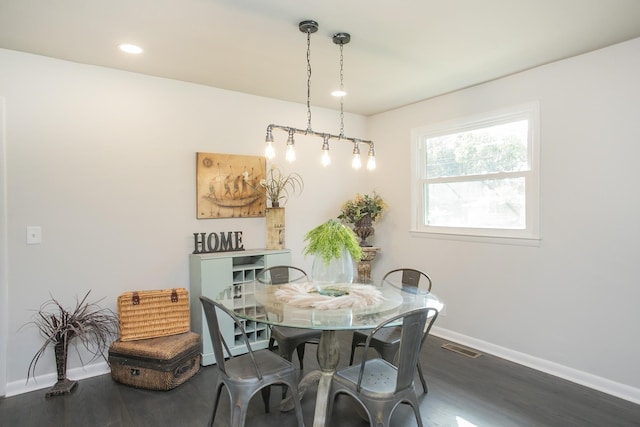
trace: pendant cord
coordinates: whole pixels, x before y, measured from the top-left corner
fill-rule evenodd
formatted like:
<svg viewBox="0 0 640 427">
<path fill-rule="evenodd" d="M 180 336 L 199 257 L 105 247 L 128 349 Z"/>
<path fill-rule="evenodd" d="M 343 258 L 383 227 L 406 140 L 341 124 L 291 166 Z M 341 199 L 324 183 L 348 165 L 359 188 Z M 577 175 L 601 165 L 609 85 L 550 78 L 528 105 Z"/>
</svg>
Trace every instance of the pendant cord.
<svg viewBox="0 0 640 427">
<path fill-rule="evenodd" d="M 307 62 L 307 121 L 308 119 L 307 130 L 308 132 L 312 132 L 311 117 L 310 101 L 311 89 L 311 76 L 312 72 L 310 60 L 310 43 L 311 31 L 307 30 L 307 52 L 306 56 Z"/>
<path fill-rule="evenodd" d="M 343 46 L 342 42 L 339 46 L 340 50 L 340 90 L 343 94 L 340 98 L 340 137 L 344 139 L 344 109 L 343 104 L 344 98 L 343 75 Z"/>
</svg>

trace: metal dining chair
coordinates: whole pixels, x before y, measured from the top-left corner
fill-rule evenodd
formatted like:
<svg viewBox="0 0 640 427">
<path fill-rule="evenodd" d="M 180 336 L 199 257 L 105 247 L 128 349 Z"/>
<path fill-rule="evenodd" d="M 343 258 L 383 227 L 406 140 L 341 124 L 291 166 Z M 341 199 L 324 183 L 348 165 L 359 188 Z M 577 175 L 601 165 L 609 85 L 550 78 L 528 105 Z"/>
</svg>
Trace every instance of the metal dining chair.
<svg viewBox="0 0 640 427">
<path fill-rule="evenodd" d="M 438 315 L 437 309 L 431 307 L 418 309 L 396 316 L 383 322 L 370 332 L 365 342 L 364 351 L 366 356 L 374 336 L 390 323 L 403 319 L 396 367 L 385 359 L 377 358 L 367 360 L 365 356 L 360 364 L 339 370 L 334 374 L 331 386 L 330 398 L 326 416 L 330 418 L 335 398 L 339 394 L 345 394 L 349 395 L 362 404 L 369 419 L 371 427 L 379 427 L 390 426 L 390 420 L 394 410 L 401 403 L 409 404 L 413 408 L 419 427 L 423 426 L 420 414 L 414 382 L 414 376 L 419 356 L 420 349 Z"/>
<path fill-rule="evenodd" d="M 410 268 L 401 268 L 391 270 L 385 274 L 382 280 L 383 286 L 387 279 L 394 279 L 396 276 L 399 280 L 393 282 L 399 283 L 402 287 L 411 291 L 415 291 L 419 288 L 424 290 L 431 291 L 432 281 L 428 275 L 422 271 Z M 401 330 L 397 327 L 385 329 L 372 339 L 371 345 L 383 359 L 393 363 L 399 348 Z M 363 346 L 368 336 L 368 331 L 357 331 L 353 333 L 349 366 L 353 364 L 354 356 L 356 348 Z M 429 392 L 423 373 L 422 367 L 418 359 L 417 366 L 419 375 L 423 388 L 425 394 Z"/>
<path fill-rule="evenodd" d="M 321 334 L 320 330 L 309 329 L 281 326 L 271 326 L 271 331 L 269 343 L 269 349 L 273 350 L 277 342 L 280 355 L 288 361 L 292 361 L 293 350 L 297 351 L 301 371 L 303 368 L 303 362 L 306 344 L 318 344 L 320 339 Z M 308 277 L 305 271 L 299 268 L 291 266 L 273 266 L 265 269 L 258 273 L 257 278 L 258 281 L 269 285 L 274 285 L 307 281 Z"/>
<path fill-rule="evenodd" d="M 218 371 L 214 391 L 214 407 L 209 425 L 213 427 L 222 388 L 225 385 L 230 395 L 231 419 L 230 427 L 240 427 L 244 426 L 248 405 L 251 399 L 257 392 L 261 390 L 266 412 L 269 412 L 270 385 L 281 384 L 290 388 L 293 396 L 297 396 L 297 371 L 291 362 L 266 349 L 256 351 L 252 350 L 242 323 L 234 314 L 223 305 L 204 296 L 200 296 L 206 319 L 212 343 Z M 218 311 L 231 318 L 235 324 L 236 329 L 242 332 L 242 336 L 247 348 L 247 353 L 235 357 L 231 355 L 229 348 L 221 332 L 218 320 Z M 302 411 L 299 399 L 292 399 L 294 404 L 299 427 L 304 427 Z M 225 360 L 224 349 L 229 359 Z"/>
</svg>

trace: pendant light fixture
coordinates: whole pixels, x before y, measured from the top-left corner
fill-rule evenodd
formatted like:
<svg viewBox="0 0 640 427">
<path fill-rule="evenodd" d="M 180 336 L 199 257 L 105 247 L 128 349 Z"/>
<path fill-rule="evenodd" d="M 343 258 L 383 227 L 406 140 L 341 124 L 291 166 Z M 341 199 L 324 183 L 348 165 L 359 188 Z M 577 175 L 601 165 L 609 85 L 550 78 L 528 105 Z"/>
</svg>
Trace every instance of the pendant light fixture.
<svg viewBox="0 0 640 427">
<path fill-rule="evenodd" d="M 374 143 L 371 141 L 344 136 L 344 121 L 343 100 L 345 95 L 343 81 L 343 45 L 350 42 L 350 35 L 346 33 L 337 33 L 333 35 L 333 42 L 340 47 L 340 92 L 336 94 L 340 99 L 340 134 L 336 135 L 326 132 L 317 132 L 312 129 L 310 104 L 311 88 L 310 40 L 311 34 L 317 32 L 319 27 L 317 22 L 312 20 L 306 20 L 299 23 L 299 30 L 307 35 L 307 130 L 292 127 L 273 124 L 267 126 L 265 142 L 265 157 L 270 160 L 275 158 L 273 131 L 278 130 L 289 133 L 286 144 L 286 159 L 290 162 L 295 160 L 295 147 L 294 134 L 322 137 L 322 149 L 321 164 L 326 167 L 330 164 L 329 148 L 329 141 L 333 140 L 349 142 L 353 144 L 353 151 L 352 168 L 361 169 L 360 145 L 365 144 L 369 146 L 368 155 L 367 169 L 372 170 L 376 168 Z"/>
</svg>

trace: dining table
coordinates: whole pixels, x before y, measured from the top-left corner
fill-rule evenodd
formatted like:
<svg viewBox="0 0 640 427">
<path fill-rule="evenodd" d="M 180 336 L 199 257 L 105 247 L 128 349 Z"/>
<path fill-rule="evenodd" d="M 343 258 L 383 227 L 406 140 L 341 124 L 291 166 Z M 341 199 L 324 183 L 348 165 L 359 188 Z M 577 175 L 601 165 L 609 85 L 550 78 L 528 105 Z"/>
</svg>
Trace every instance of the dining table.
<svg viewBox="0 0 640 427">
<path fill-rule="evenodd" d="M 331 382 L 339 361 L 340 347 L 336 332 L 352 330 L 371 330 L 383 321 L 400 314 L 424 307 L 433 307 L 440 311 L 445 305 L 434 293 L 414 287 L 396 283 L 389 279 L 378 281 L 369 279 L 364 283 L 359 282 L 334 284 L 331 292 L 318 293 L 312 281 L 280 284 L 276 285 L 255 280 L 233 285 L 228 289 L 220 293 L 217 299 L 234 312 L 236 316 L 248 320 L 273 325 L 321 330 L 321 336 L 317 351 L 317 360 L 320 369 L 305 374 L 299 382 L 298 396 L 290 395 L 280 403 L 280 411 L 293 410 L 293 398 L 302 398 L 307 388 L 318 383 L 313 423 L 313 427 L 324 427 L 327 423 L 327 412 Z M 234 307 L 233 299 L 228 298 L 229 293 L 233 295 L 253 295 L 256 304 L 249 309 L 245 307 Z M 388 326 L 398 326 L 402 324 L 400 319 L 397 323 Z"/>
</svg>

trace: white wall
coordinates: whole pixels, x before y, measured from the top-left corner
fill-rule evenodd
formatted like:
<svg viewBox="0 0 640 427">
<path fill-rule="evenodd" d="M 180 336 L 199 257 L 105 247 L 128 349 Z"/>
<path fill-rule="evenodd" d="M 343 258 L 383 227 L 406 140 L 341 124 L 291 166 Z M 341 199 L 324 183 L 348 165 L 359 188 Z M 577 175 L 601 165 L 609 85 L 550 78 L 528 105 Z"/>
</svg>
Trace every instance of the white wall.
<svg viewBox="0 0 640 427">
<path fill-rule="evenodd" d="M 8 302 L 8 279 L 7 268 L 8 264 L 7 257 L 7 222 L 6 218 L 7 214 L 6 203 L 6 167 L 5 144 L 4 132 L 5 128 L 4 102 L 4 98 L 0 96 L 0 202 L 1 200 L 0 209 L 0 396 L 6 395 L 6 360 L 7 336 L 8 314 L 7 306 Z"/>
<path fill-rule="evenodd" d="M 334 163 L 328 172 L 318 167 L 319 145 L 298 139 L 299 162 L 292 168 L 305 176 L 305 192 L 287 204 L 287 244 L 293 251 L 295 263 L 310 268 L 310 261 L 302 258 L 302 236 L 308 229 L 337 214 L 340 204 L 357 192 L 379 191 L 391 208 L 376 228 L 375 244 L 383 248 L 374 263 L 374 275 L 394 266 L 407 265 L 426 269 L 434 279 L 434 290 L 447 302 L 446 314 L 438 320 L 438 332 L 640 403 L 640 337 L 635 330 L 639 322 L 640 285 L 635 266 L 638 262 L 640 202 L 638 195 L 640 142 L 639 103 L 640 40 L 636 40 L 369 118 L 347 115 L 348 134 L 375 140 L 379 167 L 375 174 L 353 173 L 348 167 L 349 147 L 332 147 Z M 195 220 L 195 151 L 261 155 L 266 124 L 272 123 L 306 126 L 306 110 L 304 106 L 189 84 L 0 50 L 0 97 L 5 96 L 8 256 L 7 310 L 8 325 L 7 382 L 22 386 L 29 361 L 41 341 L 33 329 L 19 329 L 49 293 L 67 302 L 91 288 L 95 298 L 106 297 L 105 305 L 115 309 L 115 297 L 125 290 L 188 285 L 187 258 L 192 249 L 192 232 L 243 229 L 246 248 L 264 246 L 264 219 Z M 541 100 L 541 242 L 536 247 L 414 237 L 409 234 L 409 177 L 410 130 L 415 127 L 534 100 Z M 314 130 L 336 130 L 337 112 L 314 109 Z M 44 243 L 35 247 L 25 245 L 25 226 L 41 225 Z M 37 373 L 55 372 L 52 357 L 43 359 Z"/>
<path fill-rule="evenodd" d="M 392 208 L 377 228 L 378 243 L 383 249 L 374 269 L 380 272 L 397 265 L 421 267 L 432 275 L 435 291 L 447 304 L 446 314 L 437 321 L 440 333 L 599 388 L 640 403 L 640 334 L 636 331 L 640 322 L 640 277 L 638 273 L 640 232 L 640 193 L 637 186 L 640 181 L 640 39 L 552 64 L 372 117 L 369 132 L 376 143 L 380 165 L 375 184 Z M 535 247 L 417 237 L 410 235 L 410 179 L 409 166 L 411 128 L 536 100 L 540 100 L 541 122 L 541 242 Z"/>
<path fill-rule="evenodd" d="M 0 308 L 10 344 L 6 353 L 7 381 L 14 394 L 24 386 L 29 361 L 42 342 L 35 328 L 20 328 L 51 294 L 69 307 L 90 288 L 93 300 L 105 297 L 103 305 L 115 310 L 116 296 L 127 290 L 188 286 L 188 256 L 193 250 L 193 232 L 243 231 L 245 249 L 265 247 L 265 218 L 195 220 L 195 152 L 227 153 L 262 156 L 266 126 L 270 123 L 306 128 L 306 106 L 180 82 L 74 63 L 0 49 L 0 97 L 6 98 L 6 139 L 8 282 L 0 290 L 8 292 L 8 303 Z M 320 167 L 321 140 L 297 139 L 298 162 L 284 168 L 301 173 L 306 186 L 300 197 L 293 197 L 287 205 L 287 246 L 293 250 L 293 262 L 310 268 L 312 261 L 301 256 L 304 233 L 324 220 L 338 215 L 341 203 L 353 195 L 365 181 L 367 172 L 351 172 L 349 145 L 332 145 L 333 163 L 328 170 Z M 339 112 L 313 108 L 313 130 L 339 133 Z M 347 134 L 367 138 L 364 116 L 346 115 Z M 26 245 L 25 235 L 27 225 L 42 226 L 42 245 Z M 38 375 L 56 372 L 51 352 L 38 363 Z M 280 159 L 284 157 L 286 135 L 278 132 L 275 136 Z M 72 351 L 69 369 L 81 366 Z M 45 381 L 37 385 L 43 388 L 52 384 Z"/>
</svg>

